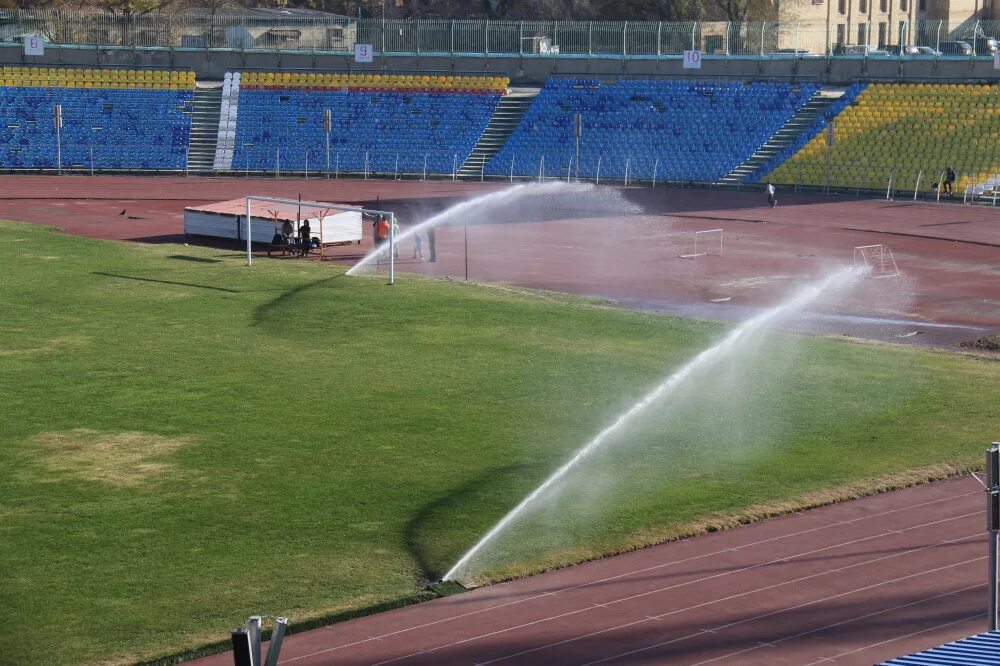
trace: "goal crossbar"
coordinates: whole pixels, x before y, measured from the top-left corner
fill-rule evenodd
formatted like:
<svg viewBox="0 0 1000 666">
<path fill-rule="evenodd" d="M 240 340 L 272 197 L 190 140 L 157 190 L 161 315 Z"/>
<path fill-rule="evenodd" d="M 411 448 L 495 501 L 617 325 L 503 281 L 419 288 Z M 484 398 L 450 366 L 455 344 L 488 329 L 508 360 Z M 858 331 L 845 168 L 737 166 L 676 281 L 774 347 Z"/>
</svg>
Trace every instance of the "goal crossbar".
<svg viewBox="0 0 1000 666">
<path fill-rule="evenodd" d="M 859 246 L 854 247 L 854 264 L 860 266 L 864 266 L 869 278 L 886 278 L 899 276 L 900 272 L 890 248 L 882 244 Z"/>
<path fill-rule="evenodd" d="M 711 254 L 718 256 L 722 256 L 723 248 L 723 228 L 688 232 L 682 232 L 679 234 L 690 241 L 690 245 L 686 246 L 682 251 L 681 258 L 694 258 Z"/>
<path fill-rule="evenodd" d="M 306 201 L 254 195 L 245 196 L 246 204 L 246 222 L 247 228 L 246 241 L 247 267 L 252 266 L 251 236 L 252 218 L 252 201 L 304 207 L 308 209 L 343 212 L 358 212 L 364 215 L 372 215 L 387 216 L 390 222 L 389 245 L 389 281 L 391 285 L 394 281 L 395 216 L 393 212 L 319 201 Z"/>
</svg>

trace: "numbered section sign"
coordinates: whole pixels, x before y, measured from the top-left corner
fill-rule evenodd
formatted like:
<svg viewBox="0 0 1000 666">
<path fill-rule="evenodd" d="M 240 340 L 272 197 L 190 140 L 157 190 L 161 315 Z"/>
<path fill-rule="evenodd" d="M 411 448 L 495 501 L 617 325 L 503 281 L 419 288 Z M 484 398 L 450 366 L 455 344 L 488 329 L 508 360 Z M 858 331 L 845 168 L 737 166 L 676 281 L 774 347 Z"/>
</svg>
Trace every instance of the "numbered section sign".
<svg viewBox="0 0 1000 666">
<path fill-rule="evenodd" d="M 685 50 L 683 53 L 683 69 L 701 69 L 702 54 L 701 50 Z"/>
<path fill-rule="evenodd" d="M 44 55 L 44 38 L 36 35 L 35 36 L 27 35 L 24 38 L 24 55 L 29 56 L 40 56 Z"/>
<path fill-rule="evenodd" d="M 355 44 L 355 61 L 359 63 L 372 63 L 372 44 Z"/>
</svg>

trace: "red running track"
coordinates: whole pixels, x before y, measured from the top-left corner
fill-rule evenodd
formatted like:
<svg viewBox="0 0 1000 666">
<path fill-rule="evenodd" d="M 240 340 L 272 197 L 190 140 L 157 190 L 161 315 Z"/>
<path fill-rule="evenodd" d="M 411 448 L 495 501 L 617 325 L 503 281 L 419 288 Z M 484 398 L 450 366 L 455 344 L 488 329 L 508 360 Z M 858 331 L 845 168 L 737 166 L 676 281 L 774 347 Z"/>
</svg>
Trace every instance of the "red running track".
<svg viewBox="0 0 1000 666">
<path fill-rule="evenodd" d="M 986 630 L 986 547 L 982 486 L 967 478 L 922 486 L 809 511 L 727 531 L 697 537 L 310 631 L 286 639 L 280 663 L 301 666 L 325 664 L 349 665 L 542 664 L 546 666 L 596 664 L 698 664 L 741 665 L 870 664 Z M 232 655 L 222 654 L 193 662 L 201 666 L 231 665 Z"/>
</svg>

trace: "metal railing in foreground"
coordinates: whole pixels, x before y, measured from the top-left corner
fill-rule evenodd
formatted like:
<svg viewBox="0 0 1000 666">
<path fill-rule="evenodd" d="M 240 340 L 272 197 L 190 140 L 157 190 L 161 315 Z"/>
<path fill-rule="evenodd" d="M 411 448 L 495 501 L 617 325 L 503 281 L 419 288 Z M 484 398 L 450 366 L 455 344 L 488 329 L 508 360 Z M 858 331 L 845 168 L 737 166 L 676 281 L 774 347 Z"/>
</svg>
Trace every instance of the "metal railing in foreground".
<svg viewBox="0 0 1000 666">
<path fill-rule="evenodd" d="M 717 180 L 690 178 L 678 174 L 669 158 L 641 159 L 628 156 L 603 156 L 577 164 L 573 154 L 532 156 L 531 160 L 514 158 L 504 169 L 482 166 L 463 169 L 464 157 L 457 153 L 367 151 L 363 153 L 331 152 L 328 163 L 323 149 L 307 150 L 278 146 L 265 160 L 256 154 L 252 162 L 244 155 L 237 155 L 229 169 L 194 170 L 187 167 L 159 168 L 140 165 L 124 166 L 104 158 L 91 146 L 63 146 L 61 154 L 53 144 L 51 154 L 33 164 L 18 164 L 11 149 L 0 149 L 0 172 L 12 173 L 115 174 L 190 174 L 254 178 L 391 179 L 396 180 L 460 180 L 498 183 L 567 181 L 642 188 L 696 188 L 762 192 L 769 179 L 781 193 L 816 194 L 855 197 L 877 197 L 898 200 L 985 202 L 994 206 L 1000 193 L 1000 169 L 997 164 L 954 164 L 955 180 L 948 184 L 944 166 L 906 163 L 849 164 L 799 161 L 786 163 L 781 171 L 760 177 L 759 182 L 724 183 Z M 520 167 L 530 161 L 531 169 Z"/>
<path fill-rule="evenodd" d="M 824 22 L 774 21 L 763 22 L 691 21 L 686 22 L 610 21 L 576 22 L 460 20 L 388 20 L 306 16 L 261 17 L 248 13 L 220 11 L 163 11 L 139 15 L 40 9 L 1 9 L 0 14 L 0 43 L 19 44 L 25 36 L 42 36 L 48 44 L 68 45 L 317 52 L 351 54 L 356 44 L 369 44 L 377 55 L 417 55 L 422 54 L 543 57 L 547 58 L 673 58 L 695 48 L 709 57 L 748 57 L 774 59 L 832 57 L 852 59 L 971 58 L 993 55 L 996 45 L 989 39 L 1000 35 L 1000 21 L 971 20 L 955 25 L 939 20 L 902 21 L 891 29 L 873 32 L 874 23 L 855 25 L 849 35 Z M 923 54 L 899 45 L 925 47 Z M 957 40 L 969 43 L 971 53 L 956 44 Z"/>
</svg>

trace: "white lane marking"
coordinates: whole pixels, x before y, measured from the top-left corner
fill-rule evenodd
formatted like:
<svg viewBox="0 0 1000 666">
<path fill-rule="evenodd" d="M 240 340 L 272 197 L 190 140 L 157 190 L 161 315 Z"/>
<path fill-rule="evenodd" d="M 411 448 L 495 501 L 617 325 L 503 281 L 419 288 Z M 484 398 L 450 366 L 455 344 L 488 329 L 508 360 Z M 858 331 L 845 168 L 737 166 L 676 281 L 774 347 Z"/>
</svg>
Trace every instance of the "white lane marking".
<svg viewBox="0 0 1000 666">
<path fill-rule="evenodd" d="M 916 577 L 938 572 L 947 569 L 982 561 L 988 558 L 984 557 L 979 557 L 920 572 L 895 579 L 884 581 L 880 583 L 855 590 L 844 594 L 849 594 L 867 589 L 901 581 Z M 587 662 L 582 666 L 592 666 L 596 664 L 604 663 L 669 644 L 679 642 L 696 636 L 699 634 L 690 634 L 678 638 L 614 655 L 609 656 L 597 661 Z M 708 603 L 715 603 L 728 600 L 734 597 L 731 597 L 714 601 Z M 833 570 L 827 573 L 834 573 L 839 570 Z M 798 581 L 788 581 L 791 582 L 800 582 Z M 763 591 L 768 588 L 762 588 Z"/>
<path fill-rule="evenodd" d="M 935 504 L 964 498 L 982 492 L 978 491 L 962 493 L 920 503 L 907 505 L 884 511 L 777 536 L 733 547 L 728 547 L 694 556 L 638 569 L 624 573 L 570 586 L 557 590 L 533 595 L 525 598 L 496 605 L 385 633 L 375 637 L 356 641 L 287 659 L 283 659 L 280 663 L 287 663 L 363 644 L 371 640 L 385 638 L 476 615 L 539 599 L 556 594 L 601 584 L 658 569 L 725 554 L 748 548 L 814 532 L 890 515 L 898 512 L 921 508 Z"/>
<path fill-rule="evenodd" d="M 656 620 L 681 612 L 785 585 L 879 561 L 939 546 L 938 542 L 931 544 L 830 570 L 824 571 L 800 578 L 741 593 L 720 599 L 716 599 L 655 616 Z M 604 607 L 734 574 L 738 574 L 769 565 L 776 561 L 771 560 L 741 568 L 714 574 L 682 583 L 675 584 L 604 602 Z M 481 639 L 573 615 L 593 609 L 593 605 L 526 623 L 482 634 L 432 648 L 432 651 L 440 650 Z M 639 620 L 583 635 L 536 647 L 482 663 L 487 664 L 542 650 L 607 632 L 648 621 L 644 618 Z M 789 560 L 841 547 L 884 537 L 885 533 L 807 551 L 781 559 Z M 976 515 L 982 512 L 976 511 L 951 518 L 938 520 L 907 528 L 903 531 L 918 529 Z M 414 653 L 378 663 L 383 664 L 405 659 L 418 653 Z M 959 540 L 981 537 L 977 534 Z"/>
<path fill-rule="evenodd" d="M 824 657 L 817 661 L 804 665 L 805 666 L 814 666 L 823 662 L 833 662 L 837 659 L 846 656 L 908 638 L 972 620 L 985 617 L 986 613 L 980 612 L 954 621 L 938 625 L 918 631 L 894 637 L 890 639 L 871 644 L 830 657 Z"/>
<path fill-rule="evenodd" d="M 774 640 L 771 646 L 813 634 L 832 628 L 923 603 L 929 601 L 983 587 L 982 583 L 941 593 L 889 608 L 853 617 L 834 623 Z M 748 648 L 693 664 L 690 666 L 698 666 L 745 653 L 757 648 Z M 827 599 L 833 599 L 887 584 L 895 581 L 885 581 L 885 582 L 861 588 L 853 591 L 832 596 Z M 794 607 L 788 610 L 796 609 L 819 601 Z"/>
</svg>

